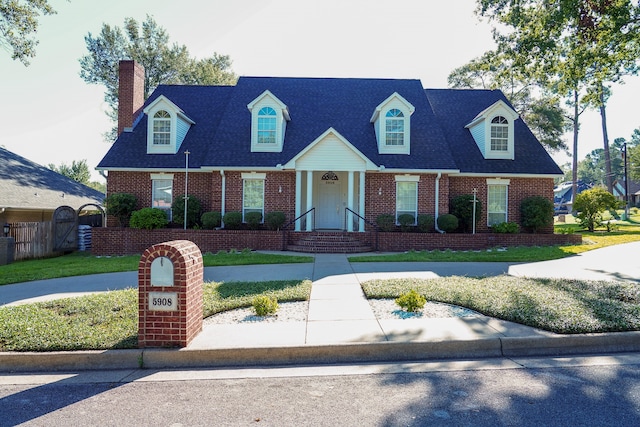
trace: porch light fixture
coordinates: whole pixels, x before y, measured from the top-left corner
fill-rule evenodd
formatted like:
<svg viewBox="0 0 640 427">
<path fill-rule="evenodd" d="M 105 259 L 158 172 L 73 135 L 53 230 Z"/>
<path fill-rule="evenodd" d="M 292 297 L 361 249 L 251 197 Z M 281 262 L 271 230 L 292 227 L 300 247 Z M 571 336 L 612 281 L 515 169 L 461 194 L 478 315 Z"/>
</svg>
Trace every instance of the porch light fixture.
<svg viewBox="0 0 640 427">
<path fill-rule="evenodd" d="M 10 230 L 10 224 L 6 223 L 5 223 L 3 227 L 4 236 L 7 238 Z"/>
</svg>

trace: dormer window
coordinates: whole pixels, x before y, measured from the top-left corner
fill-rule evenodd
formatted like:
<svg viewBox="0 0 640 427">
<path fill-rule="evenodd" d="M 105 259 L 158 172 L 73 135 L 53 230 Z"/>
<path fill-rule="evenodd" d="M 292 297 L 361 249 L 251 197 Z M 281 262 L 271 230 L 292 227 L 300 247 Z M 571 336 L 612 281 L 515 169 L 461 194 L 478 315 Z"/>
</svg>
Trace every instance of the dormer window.
<svg viewBox="0 0 640 427">
<path fill-rule="evenodd" d="M 391 146 L 400 146 L 404 145 L 404 115 L 402 111 L 398 109 L 390 109 L 386 114 L 386 136 L 385 141 L 386 145 Z"/>
<path fill-rule="evenodd" d="M 508 151 L 508 146 L 509 123 L 505 117 L 498 116 L 493 118 L 491 122 L 491 151 Z"/>
<path fill-rule="evenodd" d="M 286 125 L 287 121 L 291 120 L 287 106 L 268 90 L 265 90 L 262 94 L 246 106 L 251 113 L 251 152 L 282 152 L 286 130 Z"/>
<path fill-rule="evenodd" d="M 153 121 L 153 145 L 169 145 L 171 142 L 171 116 L 168 112 L 164 110 L 160 110 L 154 114 Z"/>
<path fill-rule="evenodd" d="M 374 126 L 378 147 L 379 154 L 410 154 L 410 118 L 416 108 L 404 98 L 396 92 L 391 95 L 376 107 L 370 120 Z"/>
<path fill-rule="evenodd" d="M 184 111 L 163 95 L 161 95 L 148 105 L 143 111 L 147 116 L 147 154 L 176 154 L 180 148 L 182 143 L 185 139 L 190 128 L 195 122 L 185 115 Z"/>
<path fill-rule="evenodd" d="M 502 159 L 513 160 L 515 157 L 514 128 L 514 121 L 518 119 L 519 115 L 503 100 L 499 100 L 478 114 L 470 123 L 465 126 L 470 132 L 480 151 L 485 159 Z"/>
<path fill-rule="evenodd" d="M 258 116 L 258 125 L 257 144 L 276 144 L 276 129 L 277 131 L 276 122 L 276 111 L 270 107 L 265 107 L 260 109 Z"/>
</svg>

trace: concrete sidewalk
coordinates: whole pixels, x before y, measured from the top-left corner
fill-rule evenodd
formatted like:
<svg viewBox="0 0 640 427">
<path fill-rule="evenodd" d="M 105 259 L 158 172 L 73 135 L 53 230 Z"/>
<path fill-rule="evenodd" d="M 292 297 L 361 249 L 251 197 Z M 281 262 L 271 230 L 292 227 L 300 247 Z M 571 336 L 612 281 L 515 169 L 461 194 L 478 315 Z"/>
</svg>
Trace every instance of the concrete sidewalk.
<svg viewBox="0 0 640 427">
<path fill-rule="evenodd" d="M 640 332 L 581 335 L 558 335 L 517 324 L 484 316 L 470 317 L 395 319 L 376 319 L 363 293 L 360 283 L 373 278 L 391 278 L 408 277 L 425 278 L 449 275 L 487 276 L 504 274 L 519 268 L 522 274 L 524 266 L 510 263 L 350 263 L 344 254 L 318 254 L 314 263 L 270 266 L 214 267 L 205 269 L 205 279 L 218 281 L 257 280 L 311 279 L 313 283 L 306 322 L 208 324 L 187 348 L 43 353 L 0 353 L 0 371 L 23 371 L 136 368 L 141 366 L 157 369 L 261 365 L 314 364 L 468 358 L 584 354 L 640 350 Z M 81 279 L 64 280 L 59 283 L 33 283 L 8 286 L 24 287 L 23 291 L 0 289 L 0 303 L 11 303 L 30 301 L 47 298 L 55 288 L 55 296 L 90 291 L 88 285 L 109 284 L 109 289 L 136 285 L 137 274 L 117 273 L 122 276 L 101 275 L 84 278 L 85 288 L 77 287 Z M 571 264 L 578 265 L 579 256 L 562 260 L 563 265 L 550 261 L 554 268 L 546 268 L 546 263 L 534 263 L 534 271 L 554 273 L 571 271 Z M 611 279 L 629 278 L 637 282 L 633 266 L 606 275 Z M 599 268 L 597 264 L 616 252 L 607 252 L 605 256 L 590 256 L 588 269 Z M 618 252 L 640 249 L 640 243 L 631 247 L 618 248 Z M 67 283 L 66 292 L 61 292 L 60 283 Z"/>
</svg>

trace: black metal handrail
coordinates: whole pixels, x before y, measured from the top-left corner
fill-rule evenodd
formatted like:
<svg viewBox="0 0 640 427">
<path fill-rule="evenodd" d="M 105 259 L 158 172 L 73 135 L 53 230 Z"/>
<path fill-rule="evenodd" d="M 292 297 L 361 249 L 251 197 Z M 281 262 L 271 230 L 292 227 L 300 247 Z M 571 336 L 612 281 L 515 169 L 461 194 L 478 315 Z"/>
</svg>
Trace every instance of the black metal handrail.
<svg viewBox="0 0 640 427">
<path fill-rule="evenodd" d="M 313 207 L 286 224 L 281 228 L 282 234 L 282 251 L 286 250 L 286 232 L 288 227 L 289 227 L 297 221 L 310 213 L 315 211 L 315 207 Z M 316 230 L 315 229 L 315 215 L 312 216 L 313 220 L 312 229 Z"/>
<path fill-rule="evenodd" d="M 356 216 L 361 219 L 366 223 L 373 227 L 375 231 L 375 250 L 377 253 L 378 249 L 378 235 L 379 227 L 374 223 L 368 220 L 362 216 L 358 213 L 347 207 L 345 209 L 345 224 L 346 226 L 348 220 L 347 215 L 348 212 L 350 212 Z"/>
</svg>

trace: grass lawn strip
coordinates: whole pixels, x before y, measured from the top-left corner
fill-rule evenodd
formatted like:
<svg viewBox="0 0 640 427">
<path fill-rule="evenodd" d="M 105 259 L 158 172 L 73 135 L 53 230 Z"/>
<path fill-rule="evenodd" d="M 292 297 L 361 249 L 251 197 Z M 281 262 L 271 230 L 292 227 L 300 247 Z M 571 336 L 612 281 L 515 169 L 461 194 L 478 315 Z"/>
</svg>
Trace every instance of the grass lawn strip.
<svg viewBox="0 0 640 427">
<path fill-rule="evenodd" d="M 130 348 L 137 348 L 138 320 L 138 289 L 127 289 L 78 297 L 0 308 L 0 351 L 42 351 L 99 350 Z M 308 300 L 311 292 L 311 280 L 291 280 L 287 281 L 252 282 L 209 282 L 204 284 L 204 317 L 227 310 L 251 306 L 253 298 L 258 295 L 267 295 L 275 297 L 279 302 L 300 301 Z"/>
<path fill-rule="evenodd" d="M 640 286 L 630 283 L 552 279 L 536 279 L 505 276 L 475 278 L 455 276 L 432 279 L 404 279 L 374 280 L 363 283 L 362 287 L 368 298 L 396 298 L 412 289 L 425 296 L 427 300 L 462 306 L 489 316 L 563 334 L 610 332 L 640 330 Z"/>
</svg>

